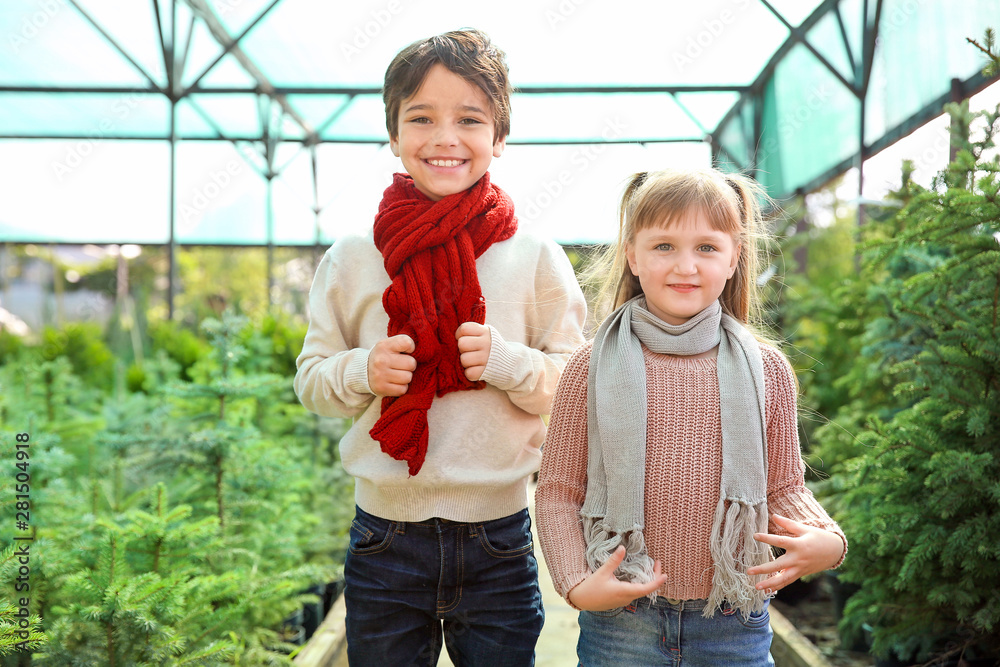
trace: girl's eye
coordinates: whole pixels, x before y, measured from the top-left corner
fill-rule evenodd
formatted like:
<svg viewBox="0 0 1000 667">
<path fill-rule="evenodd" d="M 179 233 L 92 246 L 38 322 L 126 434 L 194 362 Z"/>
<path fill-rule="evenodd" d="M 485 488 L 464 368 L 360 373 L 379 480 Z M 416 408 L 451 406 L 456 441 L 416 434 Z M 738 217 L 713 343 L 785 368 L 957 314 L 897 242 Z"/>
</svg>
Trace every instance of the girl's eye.
<svg viewBox="0 0 1000 667">
<path fill-rule="evenodd" d="M 671 244 L 667 243 L 660 243 L 662 244 L 658 244 L 655 248 L 656 250 L 665 251 L 672 249 L 672 248 Z"/>
<path fill-rule="evenodd" d="M 707 245 L 708 244 L 700 246 L 699 250 L 703 252 L 712 252 L 716 250 L 715 246 Z"/>
</svg>

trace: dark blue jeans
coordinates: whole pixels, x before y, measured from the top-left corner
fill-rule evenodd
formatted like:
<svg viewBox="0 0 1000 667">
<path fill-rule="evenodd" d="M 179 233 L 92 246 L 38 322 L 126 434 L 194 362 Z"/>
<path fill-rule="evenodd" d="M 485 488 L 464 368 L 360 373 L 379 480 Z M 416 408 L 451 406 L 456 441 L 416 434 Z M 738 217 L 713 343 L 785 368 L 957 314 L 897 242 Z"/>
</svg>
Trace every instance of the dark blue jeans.
<svg viewBox="0 0 1000 667">
<path fill-rule="evenodd" d="M 390 667 L 406 665 L 436 665 L 443 642 L 455 667 L 478 666 L 529 666 L 534 664 L 534 649 L 544 618 L 527 509 L 498 520 L 466 524 L 437 518 L 419 522 L 397 522 L 376 517 L 358 508 L 350 533 L 350 545 L 345 564 L 346 628 L 349 664 L 358 667 Z"/>
</svg>

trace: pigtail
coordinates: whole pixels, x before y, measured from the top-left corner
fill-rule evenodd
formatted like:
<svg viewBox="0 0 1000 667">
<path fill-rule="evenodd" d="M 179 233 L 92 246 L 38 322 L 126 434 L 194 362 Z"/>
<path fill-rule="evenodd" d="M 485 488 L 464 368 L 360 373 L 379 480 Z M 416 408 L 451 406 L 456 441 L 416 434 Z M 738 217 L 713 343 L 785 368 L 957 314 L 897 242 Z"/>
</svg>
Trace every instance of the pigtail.
<svg viewBox="0 0 1000 667">
<path fill-rule="evenodd" d="M 725 312 L 742 322 L 757 329 L 762 322 L 762 309 L 757 278 L 760 274 L 761 259 L 760 255 L 764 226 L 762 210 L 760 202 L 767 197 L 762 188 L 748 177 L 733 172 L 722 176 L 735 195 L 736 213 L 739 217 L 740 232 L 738 236 L 740 245 L 740 254 L 734 275 L 728 282 L 720 297 L 720 301 Z"/>
<path fill-rule="evenodd" d="M 626 187 L 619 204 L 619 232 L 613 269 L 617 272 L 617 279 L 613 293 L 613 299 L 611 305 L 611 311 L 615 310 L 627 301 L 641 293 L 641 286 L 637 276 L 633 275 L 628 265 L 626 254 L 627 248 L 636 231 L 632 222 L 636 200 L 636 192 L 647 182 L 648 172 L 644 171 L 633 174 Z"/>
<path fill-rule="evenodd" d="M 614 246 L 599 251 L 581 277 L 581 282 L 591 301 L 596 324 L 626 301 L 641 293 L 641 286 L 637 277 L 632 274 L 629 268 L 626 255 L 628 244 L 635 230 L 631 228 L 637 191 L 646 183 L 649 173 L 644 171 L 633 174 L 626 182 L 618 207 L 619 228 L 617 242 Z"/>
</svg>

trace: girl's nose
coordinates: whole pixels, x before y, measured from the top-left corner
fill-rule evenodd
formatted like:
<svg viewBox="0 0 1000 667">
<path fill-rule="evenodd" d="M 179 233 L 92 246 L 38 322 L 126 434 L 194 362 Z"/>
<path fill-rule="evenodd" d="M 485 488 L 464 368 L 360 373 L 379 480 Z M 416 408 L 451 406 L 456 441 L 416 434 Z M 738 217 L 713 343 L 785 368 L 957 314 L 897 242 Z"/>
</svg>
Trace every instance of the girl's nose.
<svg viewBox="0 0 1000 667">
<path fill-rule="evenodd" d="M 691 275 L 697 272 L 697 265 L 694 257 L 683 256 L 678 258 L 675 267 L 676 272 L 681 275 Z"/>
</svg>

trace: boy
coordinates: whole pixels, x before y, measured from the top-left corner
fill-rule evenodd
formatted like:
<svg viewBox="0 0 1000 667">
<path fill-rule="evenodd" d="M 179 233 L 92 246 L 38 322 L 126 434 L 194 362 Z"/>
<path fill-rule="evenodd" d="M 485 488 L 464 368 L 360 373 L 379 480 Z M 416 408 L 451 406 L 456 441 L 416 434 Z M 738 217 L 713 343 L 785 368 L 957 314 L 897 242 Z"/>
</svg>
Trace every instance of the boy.
<svg viewBox="0 0 1000 667">
<path fill-rule="evenodd" d="M 416 42 L 399 53 L 387 69 L 383 91 L 390 145 L 408 173 L 395 175 L 381 202 L 372 236 L 341 239 L 325 253 L 310 293 L 311 320 L 298 365 L 294 388 L 306 408 L 323 415 L 356 417 L 339 444 L 343 466 L 356 479 L 356 509 L 345 566 L 348 656 L 352 665 L 436 664 L 443 640 L 455 665 L 530 665 L 543 617 L 527 509 L 527 478 L 538 469 L 545 428 L 540 416 L 547 413 L 565 360 L 581 342 L 586 305 L 567 258 L 557 245 L 519 232 L 509 196 L 490 182 L 487 167 L 502 153 L 509 128 L 511 90 L 504 55 L 478 30 L 460 30 Z"/>
</svg>

